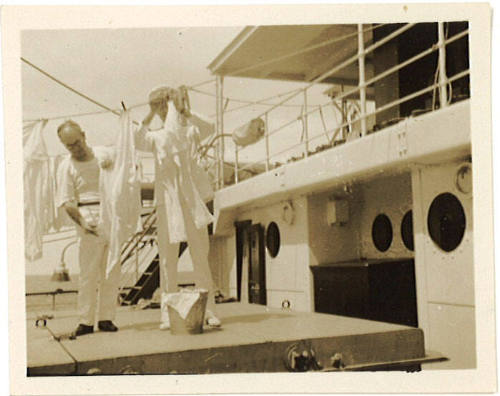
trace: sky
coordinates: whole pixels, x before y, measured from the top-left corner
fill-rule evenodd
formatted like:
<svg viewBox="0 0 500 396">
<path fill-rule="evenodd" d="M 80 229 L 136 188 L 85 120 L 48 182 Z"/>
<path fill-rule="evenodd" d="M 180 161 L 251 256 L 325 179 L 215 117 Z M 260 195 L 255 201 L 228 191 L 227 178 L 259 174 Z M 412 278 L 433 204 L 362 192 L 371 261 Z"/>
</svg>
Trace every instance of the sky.
<svg viewBox="0 0 500 396">
<path fill-rule="evenodd" d="M 127 106 L 146 102 L 148 93 L 153 87 L 163 84 L 170 85 L 193 84 L 213 78 L 206 67 L 213 58 L 242 29 L 237 27 L 225 28 L 197 29 L 114 29 L 27 31 L 22 32 L 21 51 L 23 57 L 55 77 L 86 95 L 111 108 L 120 108 L 122 100 Z M 23 63 L 22 73 L 23 119 L 44 118 L 103 110 L 64 88 L 29 66 Z M 84 127 L 92 144 L 107 144 L 112 142 L 115 131 L 116 115 L 103 115 L 73 118 Z M 57 120 L 54 125 L 49 124 L 46 133 L 46 140 L 50 154 L 64 152 L 51 132 L 62 120 Z M 199 111 L 212 111 L 207 105 Z M 142 113 L 148 110 L 144 106 Z"/>
<path fill-rule="evenodd" d="M 177 86 L 183 84 L 190 86 L 214 79 L 207 67 L 244 27 L 200 27 L 128 29 L 48 30 L 28 30 L 22 32 L 21 43 L 22 57 L 73 88 L 109 107 L 120 109 L 122 100 L 127 107 L 146 102 L 149 91 L 159 85 Z M 57 155 L 65 152 L 56 135 L 57 126 L 70 115 L 103 110 L 56 83 L 27 64 L 22 63 L 22 102 L 23 120 L 57 117 L 64 117 L 49 122 L 43 132 L 49 155 Z M 298 83 L 230 77 L 224 80 L 224 95 L 233 99 L 248 100 L 257 100 L 302 86 Z M 72 118 L 82 126 L 91 145 L 108 145 L 113 143 L 118 126 L 118 116 L 108 113 Z M 302 131 L 302 124 L 298 121 L 269 139 L 271 154 L 283 151 L 283 147 L 298 144 Z M 190 92 L 192 108 L 208 116 L 215 116 L 215 82 L 197 87 L 211 95 Z M 224 119 L 225 133 L 230 133 L 239 126 L 262 114 L 266 107 L 252 106 L 239 111 L 228 112 Z M 300 96 L 289 103 L 298 105 L 277 110 L 269 117 L 269 131 L 300 116 L 302 100 Z M 262 141 L 243 150 L 239 156 L 240 160 L 254 162 L 265 157 L 265 147 Z M 314 145 L 326 143 L 319 112 L 309 118 L 310 130 L 318 135 Z M 308 99 L 310 104 L 322 104 L 329 101 L 323 92 L 330 86 L 320 85 L 311 90 Z M 324 116 L 329 130 L 336 125 L 337 115 L 333 108 L 325 109 Z M 141 121 L 147 111 L 147 105 L 134 109 L 132 115 L 135 120 Z M 302 146 L 280 155 L 276 155 L 272 162 L 285 159 L 302 151 Z M 230 140 L 226 144 L 226 160 L 234 159 L 234 146 Z M 227 110 L 242 105 L 230 100 Z"/>
</svg>

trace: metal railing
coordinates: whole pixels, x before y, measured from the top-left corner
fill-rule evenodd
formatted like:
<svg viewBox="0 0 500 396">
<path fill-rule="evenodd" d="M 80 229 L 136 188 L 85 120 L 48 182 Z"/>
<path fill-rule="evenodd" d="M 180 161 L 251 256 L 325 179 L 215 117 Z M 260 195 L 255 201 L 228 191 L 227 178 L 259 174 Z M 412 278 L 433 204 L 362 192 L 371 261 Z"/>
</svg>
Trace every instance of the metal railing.
<svg viewBox="0 0 500 396">
<path fill-rule="evenodd" d="M 157 218 L 155 209 L 153 209 L 143 222 L 143 227 L 141 231 L 132 236 L 122 248 L 120 263 L 122 267 L 122 279 L 120 280 L 119 291 L 119 297 L 126 288 L 125 283 L 130 280 L 127 276 L 131 271 L 129 270 L 134 269 L 133 274 L 135 274 L 135 284 L 139 277 L 139 268 L 142 263 L 139 263 L 139 250 L 141 250 L 147 242 L 145 238 L 150 234 L 153 238 L 156 234 L 156 222 Z M 135 255 L 135 260 L 129 260 Z M 127 263 L 131 264 L 126 265 Z"/>
<path fill-rule="evenodd" d="M 257 117 L 264 118 L 265 127 L 264 136 L 260 141 L 264 142 L 264 154 L 257 160 L 242 166 L 240 160 L 244 150 L 255 145 L 240 147 L 235 144 L 234 153 L 234 183 L 239 182 L 241 172 L 252 169 L 257 165 L 263 165 L 266 172 L 273 168 L 272 161 L 276 159 L 283 154 L 302 147 L 302 158 L 307 158 L 310 154 L 311 143 L 323 136 L 327 136 L 327 145 L 333 147 L 338 140 L 339 133 L 346 127 L 352 129 L 354 124 L 359 124 L 361 138 L 369 133 L 367 119 L 382 112 L 400 105 L 418 97 L 433 92 L 432 110 L 435 109 L 435 91 L 439 92 L 439 105 L 442 109 L 450 104 L 452 93 L 448 93 L 448 89 L 454 81 L 468 76 L 470 72 L 468 69 L 459 72 L 452 76 L 446 76 L 446 46 L 469 35 L 469 29 L 464 30 L 449 38 L 446 37 L 445 22 L 437 22 L 437 40 L 432 46 L 368 79 L 366 77 L 365 61 L 367 56 L 380 47 L 403 34 L 418 24 L 411 23 L 405 24 L 382 38 L 365 47 L 365 36 L 366 28 L 361 24 L 357 25 L 358 48 L 357 53 L 314 79 L 304 87 L 277 96 L 287 96 L 276 103 L 269 103 L 270 97 L 227 110 L 223 104 L 222 76 L 217 91 L 217 133 L 207 146 L 217 146 L 215 187 L 219 189 L 224 187 L 224 139 L 230 135 L 223 132 L 224 114 L 256 104 L 265 104 L 271 106 Z M 369 111 L 367 109 L 367 88 L 386 77 L 438 51 L 438 62 L 434 83 L 424 88 Z M 351 89 L 339 93 L 326 103 L 319 105 L 312 106 L 308 104 L 308 91 L 314 86 L 320 83 L 328 77 L 351 65 L 358 61 L 358 85 Z M 359 94 L 357 105 L 360 113 L 353 119 L 349 120 L 344 118 L 342 123 L 332 128 L 327 128 L 323 114 L 323 110 L 342 100 L 349 98 L 355 94 Z M 279 107 L 292 106 L 289 102 L 301 93 L 303 97 L 302 112 L 300 116 L 290 120 L 272 129 L 269 126 L 269 119 L 272 112 Z M 302 132 L 301 139 L 298 143 L 292 144 L 273 153 L 270 149 L 270 137 L 294 125 L 302 124 Z M 313 116 L 319 116 L 323 130 L 316 134 L 312 134 L 308 123 Z M 333 133 L 332 138 L 328 137 L 328 133 Z M 205 153 L 209 150 L 205 147 Z M 298 52 L 294 51 L 293 56 Z"/>
</svg>

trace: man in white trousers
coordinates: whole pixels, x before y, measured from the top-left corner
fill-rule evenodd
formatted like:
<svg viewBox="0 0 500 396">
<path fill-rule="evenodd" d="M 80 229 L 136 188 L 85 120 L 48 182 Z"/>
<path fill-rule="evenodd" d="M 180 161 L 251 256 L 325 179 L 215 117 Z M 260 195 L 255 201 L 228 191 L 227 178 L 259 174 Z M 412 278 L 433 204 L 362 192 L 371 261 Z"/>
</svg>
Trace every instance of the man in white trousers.
<svg viewBox="0 0 500 396">
<path fill-rule="evenodd" d="M 171 293 L 177 291 L 177 269 L 179 242 L 187 241 L 193 263 L 197 287 L 208 290 L 207 310 L 205 316 L 206 324 L 213 327 L 221 326 L 215 312 L 214 284 L 208 261 L 209 243 L 207 226 L 213 219 L 205 204 L 207 197 L 213 194 L 207 175 L 197 164 L 194 155 L 198 142 L 214 132 L 214 124 L 191 111 L 186 103 L 188 94 L 182 87 L 177 90 L 166 87 L 161 87 L 152 91 L 149 96 L 150 112 L 143 120 L 142 127 L 136 132 L 135 145 L 138 150 L 153 152 L 155 159 L 155 195 L 158 223 L 158 241 L 160 261 L 160 287 L 162 291 Z M 156 131 L 149 131 L 149 125 L 156 114 L 162 121 L 164 127 Z M 163 319 L 160 328 L 165 329 L 170 327 L 169 319 Z"/>
<path fill-rule="evenodd" d="M 72 335 L 81 336 L 93 332 L 97 310 L 98 322 L 98 330 L 108 332 L 114 332 L 119 329 L 113 324 L 116 311 L 120 273 L 120 265 L 116 265 L 106 278 L 106 267 L 108 252 L 108 241 L 101 235 L 98 225 L 100 204 L 99 183 L 100 168 L 106 169 L 112 164 L 112 154 L 104 147 L 90 147 L 86 141 L 85 134 L 77 123 L 70 120 L 65 122 L 59 126 L 57 132 L 61 142 L 69 152 L 70 156 L 64 159 L 58 168 L 57 199 L 57 205 L 63 207 L 75 223 L 79 240 L 79 264 L 80 268 L 78 298 L 79 323 Z"/>
</svg>

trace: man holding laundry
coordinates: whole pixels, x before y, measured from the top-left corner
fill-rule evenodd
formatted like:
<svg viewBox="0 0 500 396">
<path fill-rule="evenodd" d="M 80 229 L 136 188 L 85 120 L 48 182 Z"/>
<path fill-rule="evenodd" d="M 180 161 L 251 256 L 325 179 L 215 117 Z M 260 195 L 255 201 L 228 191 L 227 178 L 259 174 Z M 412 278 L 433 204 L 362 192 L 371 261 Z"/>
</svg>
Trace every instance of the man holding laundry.
<svg viewBox="0 0 500 396">
<path fill-rule="evenodd" d="M 214 123 L 190 110 L 186 87 L 175 89 L 164 86 L 152 90 L 149 96 L 150 111 L 135 134 L 135 145 L 137 150 L 153 152 L 155 160 L 155 197 L 158 220 L 158 241 L 160 261 L 160 287 L 162 292 L 173 293 L 178 290 L 177 279 L 177 268 L 179 243 L 187 240 L 193 264 L 197 287 L 208 291 L 207 309 L 205 315 L 205 324 L 211 327 L 218 327 L 222 324 L 216 315 L 214 284 L 208 261 L 209 251 L 209 242 L 207 226 L 214 220 L 205 203 L 214 196 L 207 174 L 198 165 L 195 158 L 200 141 L 214 132 Z M 160 118 L 163 127 L 155 131 L 149 130 L 150 123 L 156 115 Z M 170 319 L 162 307 L 161 329 L 170 329 Z"/>
<path fill-rule="evenodd" d="M 72 336 L 81 336 L 93 332 L 97 309 L 98 321 L 98 330 L 107 332 L 114 332 L 119 329 L 113 324 L 116 310 L 120 269 L 118 264 L 106 277 L 106 266 L 108 255 L 108 242 L 99 228 L 100 199 L 99 182 L 100 169 L 107 169 L 112 165 L 113 153 L 109 149 L 102 147 L 91 147 L 87 144 L 85 134 L 77 123 L 70 120 L 65 122 L 59 126 L 57 131 L 60 141 L 71 154 L 60 165 L 58 171 L 58 180 L 57 205 L 63 207 L 75 223 L 79 240 L 79 263 L 80 269 L 78 299 L 79 324 Z"/>
</svg>

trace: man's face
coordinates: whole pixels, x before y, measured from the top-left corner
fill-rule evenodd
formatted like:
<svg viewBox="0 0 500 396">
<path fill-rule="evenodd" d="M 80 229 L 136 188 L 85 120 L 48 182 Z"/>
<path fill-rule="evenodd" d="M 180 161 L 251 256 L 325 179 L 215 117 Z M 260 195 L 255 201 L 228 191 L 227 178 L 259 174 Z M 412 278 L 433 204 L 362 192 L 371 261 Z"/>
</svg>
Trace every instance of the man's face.
<svg viewBox="0 0 500 396">
<path fill-rule="evenodd" d="M 155 89 L 150 93 L 149 97 L 149 101 L 152 107 L 163 120 L 166 116 L 168 111 L 168 105 L 167 103 L 173 91 L 170 87 L 161 87 Z"/>
<path fill-rule="evenodd" d="M 71 156 L 77 160 L 82 160 L 86 157 L 87 153 L 87 146 L 85 140 L 85 135 L 77 125 L 67 125 L 60 131 L 60 135 L 59 137 L 61 142 L 71 154 Z"/>
</svg>

